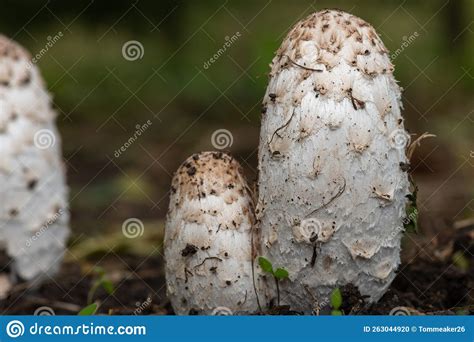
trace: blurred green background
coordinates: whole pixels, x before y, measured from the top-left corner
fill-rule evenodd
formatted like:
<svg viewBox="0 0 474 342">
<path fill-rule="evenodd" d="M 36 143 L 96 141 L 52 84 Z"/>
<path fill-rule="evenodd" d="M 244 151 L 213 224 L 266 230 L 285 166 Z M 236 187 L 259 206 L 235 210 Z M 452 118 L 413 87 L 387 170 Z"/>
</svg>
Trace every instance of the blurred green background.
<svg viewBox="0 0 474 342">
<path fill-rule="evenodd" d="M 123 220 L 134 216 L 146 222 L 147 229 L 162 221 L 167 210 L 169 185 L 173 172 L 186 157 L 197 151 L 213 149 L 210 136 L 218 129 L 228 129 L 233 135 L 233 144 L 227 149 L 239 158 L 251 180 L 255 179 L 261 101 L 265 91 L 269 63 L 287 31 L 295 22 L 313 12 L 327 7 L 343 9 L 363 18 L 374 26 L 390 51 L 396 51 L 416 33 L 417 37 L 394 58 L 396 78 L 404 89 L 406 127 L 413 133 L 433 132 L 438 137 L 424 141 L 414 156 L 412 168 L 421 193 L 420 206 L 423 232 L 430 234 L 450 227 L 450 222 L 474 215 L 474 72 L 473 1 L 290 1 L 274 0 L 252 1 L 90 1 L 11 1 L 3 1 L 0 16 L 0 31 L 24 45 L 35 56 L 60 32 L 62 36 L 38 61 L 59 114 L 57 121 L 61 132 L 71 191 L 72 226 L 75 234 L 93 235 L 108 231 L 119 231 Z M 136 39 L 143 47 L 143 57 L 134 61 L 126 60 L 122 53 L 123 44 Z M 153 123 L 118 159 L 114 154 L 134 133 L 137 125 L 143 125 L 148 119 Z M 240 36 L 208 69 L 203 65 L 238 31 Z"/>
</svg>

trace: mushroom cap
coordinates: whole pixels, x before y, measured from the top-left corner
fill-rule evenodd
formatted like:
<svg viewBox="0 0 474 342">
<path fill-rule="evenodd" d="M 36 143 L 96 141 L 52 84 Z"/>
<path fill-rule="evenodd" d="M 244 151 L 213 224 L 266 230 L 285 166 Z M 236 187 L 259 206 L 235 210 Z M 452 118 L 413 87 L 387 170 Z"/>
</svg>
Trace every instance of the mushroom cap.
<svg viewBox="0 0 474 342">
<path fill-rule="evenodd" d="M 372 27 L 361 19 L 338 10 L 325 10 L 310 15 L 292 28 L 273 59 L 269 83 L 263 102 L 265 110 L 262 119 L 259 150 L 259 197 L 256 209 L 257 220 L 262 236 L 262 254 L 275 264 L 288 269 L 290 281 L 280 284 L 282 302 L 297 310 L 312 310 L 316 304 L 329 304 L 329 296 L 333 288 L 353 284 L 373 302 L 381 297 L 392 281 L 400 261 L 399 254 L 409 183 L 407 174 L 400 168 L 400 164 L 409 162 L 404 151 L 410 137 L 403 127 L 400 90 L 392 74 L 393 68 L 386 49 Z M 276 290 L 269 287 L 267 297 L 273 296 Z"/>
<path fill-rule="evenodd" d="M 279 68 L 285 67 L 288 63 L 297 64 L 309 70 L 319 70 L 330 69 L 342 62 L 355 67 L 366 75 L 372 75 L 381 74 L 394 71 L 388 55 L 388 51 L 372 26 L 360 18 L 342 11 L 330 9 L 313 13 L 295 25 L 288 34 L 277 52 L 272 64 L 272 74 L 277 72 Z"/>
<path fill-rule="evenodd" d="M 219 308 L 226 308 L 234 314 L 256 311 L 257 307 L 252 278 L 252 227 L 254 221 L 252 203 L 247 184 L 242 174 L 239 163 L 229 155 L 219 152 L 203 152 L 192 156 L 183 163 L 176 172 L 172 182 L 170 205 L 166 224 L 164 245 L 166 266 L 167 292 L 176 313 L 181 315 L 195 312 L 201 314 L 218 314 Z"/>
<path fill-rule="evenodd" d="M 221 152 L 201 152 L 193 155 L 181 164 L 172 180 L 172 192 L 178 191 L 177 197 L 184 198 L 191 200 L 198 200 L 208 195 L 220 196 L 225 193 L 232 192 L 238 193 L 242 197 L 249 190 L 246 188 L 247 184 L 243 177 L 240 164 L 231 155 Z"/>
<path fill-rule="evenodd" d="M 54 123 L 56 114 L 52 107 L 51 98 L 45 87 L 44 82 L 37 67 L 31 62 L 29 53 L 18 44 L 4 36 L 0 36 L 0 203 L 0 246 L 4 248 L 13 261 L 13 272 L 21 278 L 28 280 L 50 276 L 57 270 L 64 251 L 69 231 L 68 224 L 69 216 L 64 166 L 61 159 L 60 138 Z"/>
<path fill-rule="evenodd" d="M 10 58 L 14 60 L 24 59 L 29 60 L 31 57 L 30 53 L 24 48 L 20 45 L 14 41 L 2 34 L 0 34 L 0 55 L 4 58 Z"/>
</svg>

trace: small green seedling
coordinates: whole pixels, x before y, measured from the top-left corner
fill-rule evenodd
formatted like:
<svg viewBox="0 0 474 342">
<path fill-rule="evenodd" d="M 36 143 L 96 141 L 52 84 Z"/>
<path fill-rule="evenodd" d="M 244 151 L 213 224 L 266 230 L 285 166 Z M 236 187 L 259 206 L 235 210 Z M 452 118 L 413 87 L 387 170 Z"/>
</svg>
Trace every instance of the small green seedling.
<svg viewBox="0 0 474 342">
<path fill-rule="evenodd" d="M 78 315 L 93 315 L 97 312 L 99 305 L 98 303 L 94 302 L 94 297 L 98 289 L 101 287 L 110 295 L 115 291 L 113 284 L 108 278 L 104 269 L 99 266 L 93 268 L 92 272 L 94 275 L 94 279 L 91 287 L 88 293 L 87 302 L 88 305 L 79 311 Z"/>
<path fill-rule="evenodd" d="M 89 290 L 87 303 L 92 304 L 97 290 L 101 287 L 110 295 L 114 292 L 114 288 L 113 284 L 108 278 L 105 271 L 102 267 L 96 266 L 93 270 L 94 275 L 94 280 L 90 290 Z"/>
<path fill-rule="evenodd" d="M 462 271 L 464 272 L 468 272 L 470 268 L 470 262 L 469 260 L 462 251 L 456 251 L 452 256 L 452 261 L 454 265 Z"/>
<path fill-rule="evenodd" d="M 331 315 L 335 316 L 339 316 L 343 315 L 343 311 L 339 309 L 342 306 L 343 300 L 341 292 L 339 288 L 335 288 L 332 292 L 330 297 L 331 305 L 332 308 Z"/>
<path fill-rule="evenodd" d="M 456 315 L 470 315 L 470 311 L 469 308 L 461 308 L 455 311 Z"/>
<path fill-rule="evenodd" d="M 289 274 L 287 270 L 283 268 L 278 268 L 274 271 L 272 263 L 267 259 L 263 257 L 259 257 L 258 260 L 259 264 L 263 271 L 270 274 L 274 277 L 276 285 L 277 291 L 277 301 L 278 307 L 280 304 L 280 298 L 279 281 L 283 280 L 287 278 L 288 278 Z"/>
<path fill-rule="evenodd" d="M 418 219 L 417 198 L 418 188 L 412 179 L 410 177 L 410 182 L 413 188 L 413 192 L 407 195 L 409 202 L 406 208 L 406 214 L 407 216 L 404 221 L 404 227 L 406 232 L 413 233 L 418 233 Z"/>
<path fill-rule="evenodd" d="M 97 312 L 98 306 L 98 304 L 96 303 L 92 303 L 80 310 L 78 314 L 80 316 L 88 316 L 93 315 Z"/>
</svg>

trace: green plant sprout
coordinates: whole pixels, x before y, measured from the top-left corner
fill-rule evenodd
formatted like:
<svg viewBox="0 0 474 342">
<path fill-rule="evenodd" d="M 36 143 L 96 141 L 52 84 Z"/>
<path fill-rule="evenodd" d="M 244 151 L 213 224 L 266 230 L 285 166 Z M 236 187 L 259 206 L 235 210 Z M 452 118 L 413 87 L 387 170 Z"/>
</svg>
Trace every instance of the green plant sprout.
<svg viewBox="0 0 474 342">
<path fill-rule="evenodd" d="M 462 271 L 464 272 L 468 272 L 470 267 L 470 262 L 469 260 L 462 251 L 456 251 L 452 256 L 452 261 L 454 265 Z"/>
<path fill-rule="evenodd" d="M 93 315 L 96 313 L 98 308 L 98 304 L 97 303 L 93 303 L 88 305 L 79 311 L 78 315 L 81 316 L 88 316 Z"/>
<path fill-rule="evenodd" d="M 276 285 L 277 291 L 277 304 L 279 307 L 280 303 L 280 298 L 279 281 L 283 280 L 287 278 L 288 278 L 289 274 L 287 270 L 283 268 L 278 268 L 274 271 L 272 263 L 267 259 L 263 257 L 259 257 L 258 260 L 259 264 L 263 271 L 270 274 L 274 277 Z"/>
<path fill-rule="evenodd" d="M 409 202 L 406 208 L 406 213 L 407 217 L 404 220 L 404 227 L 406 232 L 413 233 L 418 233 L 418 219 L 417 198 L 418 188 L 410 176 L 410 182 L 413 189 L 412 193 L 407 195 Z"/>
<path fill-rule="evenodd" d="M 102 267 L 98 266 L 95 266 L 92 271 L 95 275 L 93 283 L 88 293 L 88 297 L 87 302 L 88 304 L 92 304 L 97 290 L 101 287 L 110 295 L 114 292 L 114 287 L 112 283 L 108 278 L 105 271 Z"/>
<path fill-rule="evenodd" d="M 94 279 L 91 287 L 88 293 L 87 300 L 88 305 L 79 311 L 78 315 L 92 315 L 96 313 L 98 309 L 99 305 L 98 303 L 94 302 L 94 297 L 98 289 L 101 287 L 110 295 L 115 291 L 113 284 L 108 278 L 104 269 L 99 266 L 95 266 L 92 271 L 94 275 Z"/>
<path fill-rule="evenodd" d="M 343 300 L 341 292 L 339 288 L 335 288 L 332 292 L 330 298 L 331 306 L 332 308 L 331 315 L 335 316 L 339 316 L 343 315 L 343 311 L 339 309 L 342 306 Z"/>
</svg>

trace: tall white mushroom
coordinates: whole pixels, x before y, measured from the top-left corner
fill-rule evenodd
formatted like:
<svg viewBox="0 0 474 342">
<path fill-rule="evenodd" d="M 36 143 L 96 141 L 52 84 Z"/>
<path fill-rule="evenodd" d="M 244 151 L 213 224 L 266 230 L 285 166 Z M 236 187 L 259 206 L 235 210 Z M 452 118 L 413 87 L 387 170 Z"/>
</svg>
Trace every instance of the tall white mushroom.
<svg viewBox="0 0 474 342">
<path fill-rule="evenodd" d="M 328 298 L 333 288 L 351 284 L 372 301 L 378 300 L 392 281 L 399 263 L 400 243 L 409 184 L 408 176 L 402 169 L 407 160 L 404 150 L 409 138 L 402 125 L 400 89 L 396 83 L 387 50 L 372 26 L 359 18 L 341 11 L 327 10 L 311 15 L 294 26 L 286 37 L 272 62 L 269 83 L 263 103 L 264 107 L 259 148 L 259 196 L 256 213 L 262 235 L 262 252 L 273 264 L 287 269 L 290 279 L 280 285 L 282 304 L 289 304 L 295 310 L 308 310 L 328 304 Z M 276 290 L 269 281 L 266 293 L 267 299 L 275 296 Z"/>
<path fill-rule="evenodd" d="M 164 248 L 166 264 L 166 272 L 167 294 L 176 313 L 180 315 L 191 314 L 217 315 L 236 314 L 255 312 L 258 308 L 252 274 L 252 228 L 254 221 L 254 213 L 247 183 L 242 176 L 239 163 L 227 154 L 216 152 L 202 152 L 187 159 L 178 169 L 173 179 L 165 232 Z"/>
<path fill-rule="evenodd" d="M 8 267 L 3 265 L 3 271 L 9 268 L 13 274 L 25 280 L 38 280 L 52 275 L 56 271 L 63 256 L 66 240 L 69 234 L 68 223 L 69 218 L 64 167 L 61 159 L 60 138 L 55 126 L 56 113 L 52 108 L 51 100 L 37 67 L 31 63 L 29 54 L 20 46 L 4 36 L 0 36 L 0 224 L 0 246 L 12 260 Z"/>
</svg>

